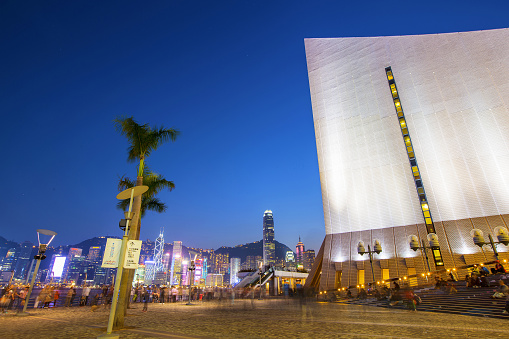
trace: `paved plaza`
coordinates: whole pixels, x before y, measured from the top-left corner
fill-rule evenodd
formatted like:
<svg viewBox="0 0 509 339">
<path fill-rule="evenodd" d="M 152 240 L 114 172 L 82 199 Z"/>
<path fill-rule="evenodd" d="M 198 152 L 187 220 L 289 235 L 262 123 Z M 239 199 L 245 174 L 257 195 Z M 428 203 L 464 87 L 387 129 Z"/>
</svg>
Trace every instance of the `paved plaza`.
<svg viewBox="0 0 509 339">
<path fill-rule="evenodd" d="M 497 338 L 509 338 L 509 320 L 425 312 L 414 312 L 398 309 L 385 309 L 366 306 L 311 302 L 302 303 L 297 300 L 279 300 L 243 300 L 227 301 L 197 302 L 190 306 L 183 303 L 169 304 L 149 304 L 147 313 L 142 312 L 142 304 L 135 304 L 133 309 L 128 310 L 126 321 L 127 328 L 117 332 L 121 338 L 359 338 L 363 337 L 376 338 L 464 338 L 468 337 Z M 105 333 L 109 310 L 102 307 L 93 313 L 90 307 L 65 308 L 29 310 L 32 315 L 25 317 L 19 317 L 9 314 L 0 316 L 1 338 L 95 338 L 98 334 Z"/>
</svg>

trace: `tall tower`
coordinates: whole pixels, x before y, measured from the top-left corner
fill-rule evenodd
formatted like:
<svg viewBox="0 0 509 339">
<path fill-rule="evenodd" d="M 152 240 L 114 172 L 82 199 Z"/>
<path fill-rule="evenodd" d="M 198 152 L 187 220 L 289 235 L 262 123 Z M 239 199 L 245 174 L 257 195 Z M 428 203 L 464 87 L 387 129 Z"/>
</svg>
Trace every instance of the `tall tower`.
<svg viewBox="0 0 509 339">
<path fill-rule="evenodd" d="M 182 267 L 181 268 L 182 262 L 182 242 L 180 241 L 174 241 L 173 244 L 173 250 L 171 264 L 170 280 L 173 285 L 180 285 L 181 281 L 181 277 Z"/>
<path fill-rule="evenodd" d="M 275 253 L 274 230 L 274 226 L 273 215 L 271 210 L 265 210 L 263 218 L 263 260 L 264 266 L 275 266 Z"/>
<path fill-rule="evenodd" d="M 296 246 L 296 264 L 299 265 L 303 265 L 304 261 L 304 259 L 303 255 L 305 251 L 305 247 L 301 240 L 300 235 L 299 237 L 299 241 L 297 245 Z"/>
<path fill-rule="evenodd" d="M 155 267 L 154 272 L 159 272 L 164 271 L 163 263 L 164 241 L 164 228 L 160 228 L 160 233 L 158 237 L 155 242 L 154 255 Z"/>
</svg>

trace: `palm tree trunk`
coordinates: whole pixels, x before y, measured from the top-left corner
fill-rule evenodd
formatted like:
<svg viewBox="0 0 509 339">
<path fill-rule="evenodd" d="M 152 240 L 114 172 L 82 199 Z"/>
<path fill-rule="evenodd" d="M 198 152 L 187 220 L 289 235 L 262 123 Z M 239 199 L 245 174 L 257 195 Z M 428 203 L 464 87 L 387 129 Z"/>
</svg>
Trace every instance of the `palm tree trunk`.
<svg viewBox="0 0 509 339">
<path fill-rule="evenodd" d="M 119 297 L 114 319 L 113 328 L 115 331 L 124 327 L 124 321 L 127 308 L 129 302 L 131 289 L 135 271 L 134 269 L 124 269 L 122 275 L 121 284 L 119 293 Z M 128 236 L 128 240 L 139 240 L 141 220 L 141 208 L 142 194 L 134 198 L 133 205 L 134 216 L 130 223 Z M 143 177 L 138 175 L 136 186 L 143 186 Z"/>
</svg>

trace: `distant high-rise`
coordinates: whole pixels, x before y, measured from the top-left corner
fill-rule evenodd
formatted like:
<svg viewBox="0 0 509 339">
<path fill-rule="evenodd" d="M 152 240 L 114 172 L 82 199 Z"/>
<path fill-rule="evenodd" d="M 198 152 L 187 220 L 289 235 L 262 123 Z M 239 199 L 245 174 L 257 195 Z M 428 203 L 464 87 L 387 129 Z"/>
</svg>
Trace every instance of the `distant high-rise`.
<svg viewBox="0 0 509 339">
<path fill-rule="evenodd" d="M 15 267 L 15 277 L 21 279 L 26 278 L 27 272 L 29 268 L 32 257 L 31 255 L 33 248 L 33 244 L 28 241 L 24 241 L 18 249 L 16 266 Z"/>
<path fill-rule="evenodd" d="M 102 258 L 101 251 L 101 246 L 91 246 L 88 253 L 87 259 L 88 259 L 93 262 L 97 261 Z"/>
<path fill-rule="evenodd" d="M 78 248 L 70 248 L 70 249 L 67 256 L 63 270 L 62 277 L 64 280 L 66 279 L 69 272 L 70 267 L 72 259 L 75 257 L 80 257 L 82 254 L 82 249 Z"/>
<path fill-rule="evenodd" d="M 315 251 L 313 250 L 306 250 L 308 251 L 304 251 L 302 257 L 303 257 L 303 261 L 302 264 L 304 269 L 310 271 L 314 263 L 315 259 Z"/>
<path fill-rule="evenodd" d="M 237 274 L 240 270 L 241 259 L 239 258 L 231 258 L 230 261 L 230 285 L 234 286 L 235 285 L 239 282 L 239 277 L 238 279 Z"/>
<path fill-rule="evenodd" d="M 163 259 L 164 245 L 164 228 L 162 228 L 158 237 L 155 242 L 154 253 L 155 268 L 155 272 L 160 272 L 164 271 Z"/>
<path fill-rule="evenodd" d="M 275 266 L 275 253 L 274 230 L 274 226 L 273 215 L 271 210 L 265 210 L 263 218 L 263 261 L 265 266 Z"/>
<path fill-rule="evenodd" d="M 174 241 L 173 246 L 173 250 L 171 264 L 170 280 L 172 284 L 176 285 L 180 285 L 181 284 L 181 280 L 182 252 L 182 242 L 180 241 Z"/>
<path fill-rule="evenodd" d="M 296 261 L 297 265 L 303 265 L 303 254 L 305 250 L 305 246 L 301 241 L 300 235 L 299 237 L 299 241 L 297 245 L 296 246 Z"/>
<path fill-rule="evenodd" d="M 287 251 L 285 257 L 285 263 L 286 267 L 295 266 L 295 259 L 294 252 L 292 251 Z"/>
</svg>

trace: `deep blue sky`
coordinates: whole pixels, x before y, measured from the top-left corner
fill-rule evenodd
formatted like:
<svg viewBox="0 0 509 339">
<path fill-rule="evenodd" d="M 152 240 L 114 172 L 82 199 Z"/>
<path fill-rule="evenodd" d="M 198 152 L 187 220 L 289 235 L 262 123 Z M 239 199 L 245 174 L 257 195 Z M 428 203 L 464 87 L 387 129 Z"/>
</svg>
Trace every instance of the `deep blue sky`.
<svg viewBox="0 0 509 339">
<path fill-rule="evenodd" d="M 122 234 L 117 225 L 123 213 L 115 208 L 118 177 L 124 174 L 135 176 L 136 166 L 126 162 L 127 141 L 115 131 L 112 120 L 119 115 L 133 116 L 138 122 L 177 128 L 182 133 L 177 142 L 163 145 L 147 160 L 148 166 L 176 183 L 175 191 L 161 193 L 160 197 L 169 207 L 165 214 L 148 213 L 142 221 L 141 239 L 155 239 L 160 227 L 165 227 L 165 242 L 181 240 L 188 246 L 211 248 L 241 244 L 262 239 L 262 213 L 267 209 L 274 211 L 275 239 L 293 248 L 300 235 L 307 248 L 318 250 L 325 234 L 317 158 L 303 38 L 423 34 L 509 27 L 509 1 L 390 1 L 169 1 L 5 1 L 0 2 L 0 109 L 3 127 L 0 136 L 3 152 L 0 170 L 3 183 L 0 235 L 15 241 L 36 240 L 35 228 L 47 228 L 59 232 L 54 244 L 72 244 L 93 236 Z"/>
</svg>

